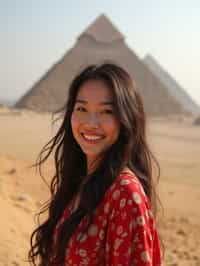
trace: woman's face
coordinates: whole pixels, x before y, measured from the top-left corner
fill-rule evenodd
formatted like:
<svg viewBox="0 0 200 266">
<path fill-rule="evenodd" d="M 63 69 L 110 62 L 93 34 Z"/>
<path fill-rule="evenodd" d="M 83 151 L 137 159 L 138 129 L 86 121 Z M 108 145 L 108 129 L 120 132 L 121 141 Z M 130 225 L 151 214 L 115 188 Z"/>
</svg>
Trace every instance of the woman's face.
<svg viewBox="0 0 200 266">
<path fill-rule="evenodd" d="M 118 138 L 120 130 L 120 124 L 114 112 L 113 99 L 111 90 L 106 86 L 104 82 L 95 80 L 91 80 L 86 82 L 81 86 L 77 95 L 74 107 L 71 118 L 71 123 L 73 135 L 76 141 L 80 146 L 82 150 L 85 154 L 87 158 L 87 162 L 90 163 L 99 158 L 98 157 L 101 153 L 106 151 L 115 143 Z"/>
</svg>

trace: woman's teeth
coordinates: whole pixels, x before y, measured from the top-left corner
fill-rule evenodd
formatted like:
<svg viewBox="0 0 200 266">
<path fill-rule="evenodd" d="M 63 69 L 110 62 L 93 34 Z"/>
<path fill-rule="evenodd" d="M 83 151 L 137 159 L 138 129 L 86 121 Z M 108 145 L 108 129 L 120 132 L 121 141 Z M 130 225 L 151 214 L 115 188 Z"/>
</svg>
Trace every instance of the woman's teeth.
<svg viewBox="0 0 200 266">
<path fill-rule="evenodd" d="M 104 138 L 101 136 L 94 136 L 90 135 L 82 134 L 85 139 L 90 140 L 98 140 Z"/>
</svg>

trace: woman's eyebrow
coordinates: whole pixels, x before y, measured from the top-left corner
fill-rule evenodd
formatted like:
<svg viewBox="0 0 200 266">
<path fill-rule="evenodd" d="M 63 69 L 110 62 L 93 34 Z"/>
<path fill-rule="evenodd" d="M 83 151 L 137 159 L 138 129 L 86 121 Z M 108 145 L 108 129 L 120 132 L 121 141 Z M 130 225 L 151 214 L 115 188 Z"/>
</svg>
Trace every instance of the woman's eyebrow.
<svg viewBox="0 0 200 266">
<path fill-rule="evenodd" d="M 113 105 L 113 102 L 109 101 L 102 101 L 104 102 L 100 102 L 97 104 L 104 105 Z M 89 101 L 78 99 L 77 98 L 76 103 L 78 103 L 87 104 L 88 102 Z"/>
</svg>

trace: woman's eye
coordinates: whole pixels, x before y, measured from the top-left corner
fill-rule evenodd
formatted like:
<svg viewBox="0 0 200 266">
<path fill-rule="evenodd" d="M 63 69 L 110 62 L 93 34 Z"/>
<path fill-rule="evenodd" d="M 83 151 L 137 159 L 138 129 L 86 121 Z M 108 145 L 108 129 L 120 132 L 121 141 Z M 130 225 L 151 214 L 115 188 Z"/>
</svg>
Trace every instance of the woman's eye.
<svg viewBox="0 0 200 266">
<path fill-rule="evenodd" d="M 76 110 L 76 111 L 85 112 L 86 112 L 86 108 L 79 106 L 81 107 L 77 107 Z"/>
<path fill-rule="evenodd" d="M 102 113 L 105 114 L 113 114 L 113 110 L 107 109 L 108 110 L 103 110 Z"/>
</svg>

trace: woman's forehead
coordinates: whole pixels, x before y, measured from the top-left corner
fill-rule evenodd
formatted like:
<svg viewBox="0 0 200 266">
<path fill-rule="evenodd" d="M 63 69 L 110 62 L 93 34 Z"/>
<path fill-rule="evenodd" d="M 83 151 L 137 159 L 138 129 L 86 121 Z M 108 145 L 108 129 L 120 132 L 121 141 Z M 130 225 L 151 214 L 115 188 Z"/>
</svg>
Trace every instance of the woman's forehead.
<svg viewBox="0 0 200 266">
<path fill-rule="evenodd" d="M 88 103 L 93 102 L 91 103 L 102 104 L 112 104 L 113 101 L 113 97 L 111 88 L 106 85 L 103 81 L 94 80 L 90 80 L 90 81 L 85 82 L 80 88 L 77 94 L 76 101 L 77 102 Z"/>
</svg>

